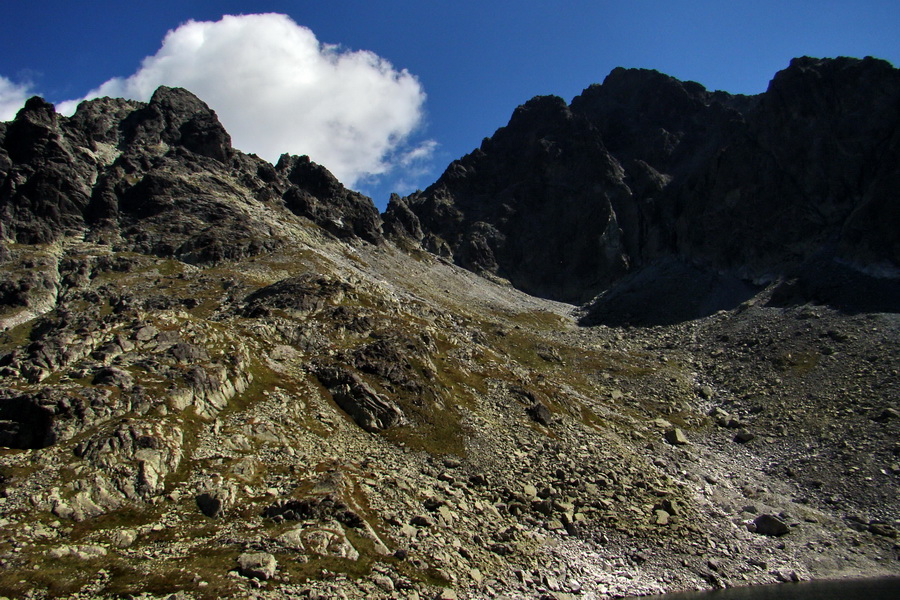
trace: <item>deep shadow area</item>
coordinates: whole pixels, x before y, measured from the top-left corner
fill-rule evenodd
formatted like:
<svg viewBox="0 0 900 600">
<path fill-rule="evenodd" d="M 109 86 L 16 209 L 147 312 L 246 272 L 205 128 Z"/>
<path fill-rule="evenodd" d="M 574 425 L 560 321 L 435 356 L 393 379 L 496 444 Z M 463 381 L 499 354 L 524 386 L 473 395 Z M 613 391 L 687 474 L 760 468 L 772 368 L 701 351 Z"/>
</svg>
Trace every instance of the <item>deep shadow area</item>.
<svg viewBox="0 0 900 600">
<path fill-rule="evenodd" d="M 872 276 L 835 261 L 822 260 L 807 265 L 800 271 L 787 278 L 774 289 L 768 305 L 775 307 L 788 307 L 811 303 L 830 306 L 845 313 L 852 314 L 874 312 L 900 312 L 900 280 Z"/>
<path fill-rule="evenodd" d="M 759 292 L 759 288 L 730 275 L 722 274 L 672 258 L 667 258 L 653 263 L 623 278 L 593 301 L 580 321 L 580 325 L 589 326 L 603 324 L 613 326 L 649 326 L 670 325 L 707 316 L 721 310 L 733 309 Z"/>
<path fill-rule="evenodd" d="M 52 412 L 35 401 L 34 397 L 26 396 L 0 397 L 0 447 L 5 447 L 19 449 L 38 449 L 52 445 L 57 439 L 52 427 L 53 423 Z"/>
</svg>

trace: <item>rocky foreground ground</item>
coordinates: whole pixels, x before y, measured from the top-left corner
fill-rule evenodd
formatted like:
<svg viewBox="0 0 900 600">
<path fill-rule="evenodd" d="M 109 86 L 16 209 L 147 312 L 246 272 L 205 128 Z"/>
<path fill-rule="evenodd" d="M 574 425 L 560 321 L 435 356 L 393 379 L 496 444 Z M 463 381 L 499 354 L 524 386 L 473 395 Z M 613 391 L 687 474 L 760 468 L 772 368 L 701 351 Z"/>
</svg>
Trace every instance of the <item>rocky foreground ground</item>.
<svg viewBox="0 0 900 600">
<path fill-rule="evenodd" d="M 2 346 L 3 423 L 0 588 L 8 597 L 93 597 L 426 598 L 598 598 L 826 577 L 898 575 L 900 318 L 890 313 L 845 314 L 812 304 L 778 306 L 771 287 L 735 309 L 668 327 L 581 326 L 573 306 L 533 298 L 423 253 L 405 254 L 392 246 L 338 241 L 298 219 L 295 248 L 210 267 L 198 267 L 67 238 L 50 246 L 8 245 L 4 269 L 33 278 L 20 307 L 6 311 Z"/>
</svg>

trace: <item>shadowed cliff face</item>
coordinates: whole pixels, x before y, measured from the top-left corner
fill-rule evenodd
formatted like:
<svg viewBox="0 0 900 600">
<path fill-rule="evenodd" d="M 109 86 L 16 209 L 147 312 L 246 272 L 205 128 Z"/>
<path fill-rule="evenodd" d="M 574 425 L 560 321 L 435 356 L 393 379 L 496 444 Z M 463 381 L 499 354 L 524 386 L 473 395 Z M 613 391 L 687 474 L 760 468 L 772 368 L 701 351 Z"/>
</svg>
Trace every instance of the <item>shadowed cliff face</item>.
<svg viewBox="0 0 900 600">
<path fill-rule="evenodd" d="M 766 92 L 754 98 L 707 91 L 697 83 L 680 81 L 653 71 L 615 69 L 602 84 L 589 87 L 568 106 L 559 98 L 539 96 L 516 110 L 509 123 L 475 151 L 452 164 L 436 183 L 423 192 L 393 202 L 384 218 L 411 212 L 422 226 L 421 243 L 467 268 L 500 276 L 526 292 L 578 304 L 604 291 L 623 276 L 657 260 L 674 257 L 712 273 L 725 271 L 744 280 L 765 282 L 792 272 L 812 258 L 838 259 L 866 269 L 896 270 L 900 265 L 897 229 L 900 207 L 897 198 L 900 107 L 900 73 L 886 62 L 868 58 L 823 60 L 801 58 L 776 75 Z"/>
<path fill-rule="evenodd" d="M 436 184 L 422 195 L 406 199 L 406 204 L 417 215 L 426 234 L 424 243 L 428 249 L 440 253 L 445 243 L 457 263 L 474 271 L 492 273 L 509 279 L 513 285 L 530 293 L 573 299 L 586 299 L 585 290 L 603 288 L 629 269 L 627 242 L 623 237 L 614 206 L 631 202 L 621 167 L 609 154 L 592 123 L 570 110 L 559 97 L 537 97 L 516 110 L 508 127 L 500 130 L 477 151 L 452 164 Z"/>
<path fill-rule="evenodd" d="M 823 61 L 805 58 L 794 60 L 789 68 L 777 74 L 742 126 L 712 158 L 687 178 L 675 195 L 675 203 L 685 207 L 679 216 L 679 251 L 715 266 L 743 270 L 748 276 L 763 277 L 783 272 L 786 265 L 797 265 L 820 253 L 863 265 L 882 264 L 900 267 L 900 255 L 896 234 L 900 208 L 895 190 L 900 172 L 897 143 L 900 132 L 900 72 L 881 61 L 844 59 Z"/>
</svg>

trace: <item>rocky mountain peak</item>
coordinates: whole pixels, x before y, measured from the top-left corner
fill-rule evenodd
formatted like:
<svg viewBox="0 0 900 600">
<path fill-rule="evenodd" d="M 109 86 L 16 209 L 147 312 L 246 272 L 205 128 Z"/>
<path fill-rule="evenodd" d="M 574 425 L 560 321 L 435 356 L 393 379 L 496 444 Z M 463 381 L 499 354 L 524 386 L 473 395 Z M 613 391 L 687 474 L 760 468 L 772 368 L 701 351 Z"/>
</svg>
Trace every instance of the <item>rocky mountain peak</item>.
<svg viewBox="0 0 900 600">
<path fill-rule="evenodd" d="M 180 146 L 196 154 L 209 157 L 224 163 L 228 162 L 232 153 L 231 138 L 219 121 L 214 111 L 192 93 L 184 89 L 161 86 L 154 92 L 148 105 L 135 112 L 126 125 L 126 144 L 144 148 L 156 144 L 163 143 L 171 147 Z"/>
<path fill-rule="evenodd" d="M 502 129 L 501 132 L 513 131 L 523 129 L 532 129 L 570 118 L 570 114 L 568 106 L 562 98 L 554 95 L 536 96 L 515 109 L 510 119 L 508 126 Z"/>
<path fill-rule="evenodd" d="M 36 127 L 41 127 L 47 129 L 54 129 L 57 125 L 58 117 L 54 105 L 37 96 L 34 96 L 27 100 L 24 106 L 17 114 L 14 123 L 23 124 L 30 124 Z"/>
<path fill-rule="evenodd" d="M 657 121 L 667 118 L 676 118 L 687 112 L 696 111 L 699 105 L 709 104 L 710 94 L 701 84 L 689 81 L 682 81 L 654 70 L 646 69 L 629 69 L 618 67 L 609 73 L 601 84 L 594 84 L 585 89 L 573 102 L 573 108 L 577 107 L 581 111 L 594 117 L 606 114 L 615 106 L 621 109 L 630 109 L 627 116 L 635 120 L 645 119 Z"/>
<path fill-rule="evenodd" d="M 527 292 L 568 302 L 582 302 L 655 261 L 673 259 L 755 284 L 789 275 L 811 260 L 848 260 L 864 270 L 875 264 L 899 266 L 895 242 L 882 223 L 895 224 L 899 210 L 889 189 L 898 175 L 896 152 L 900 98 L 897 69 L 877 59 L 800 59 L 775 76 L 767 91 L 756 97 L 734 96 L 649 70 L 616 68 L 602 83 L 589 86 L 567 106 L 560 98 L 538 97 L 517 108 L 509 122 L 474 152 L 451 165 L 434 186 L 404 201 L 424 228 L 423 243 L 441 247 L 461 266 L 503 278 Z"/>
<path fill-rule="evenodd" d="M 56 114 L 52 106 L 39 98 L 31 99 L 15 120 L 0 130 L 0 176 L 5 181 L 0 191 L 1 237 L 27 243 L 46 243 L 79 230 L 90 238 L 163 256 L 177 256 L 189 262 L 213 262 L 254 253 L 280 243 L 271 222 L 280 220 L 283 212 L 307 218 L 342 238 L 361 238 L 376 244 L 381 240 L 381 219 L 370 199 L 346 189 L 326 169 L 304 157 L 284 157 L 277 168 L 258 158 L 233 149 L 230 136 L 209 106 L 186 89 L 159 87 L 148 103 L 105 98 L 82 102 L 71 119 Z"/>
<path fill-rule="evenodd" d="M 9 160 L 20 161 L 29 161 L 42 154 L 54 151 L 51 146 L 58 137 L 59 132 L 58 121 L 58 116 L 53 105 L 38 97 L 31 97 L 17 114 L 15 119 L 8 125 L 5 137 L 7 141 L 5 145 L 5 149 L 9 156 Z"/>
<path fill-rule="evenodd" d="M 103 97 L 80 102 L 75 113 L 66 121 L 71 132 L 82 132 L 93 151 L 97 149 L 97 144 L 106 144 L 118 148 L 126 146 L 123 122 L 130 114 L 142 108 L 146 107 L 146 103 L 118 98 Z"/>
</svg>

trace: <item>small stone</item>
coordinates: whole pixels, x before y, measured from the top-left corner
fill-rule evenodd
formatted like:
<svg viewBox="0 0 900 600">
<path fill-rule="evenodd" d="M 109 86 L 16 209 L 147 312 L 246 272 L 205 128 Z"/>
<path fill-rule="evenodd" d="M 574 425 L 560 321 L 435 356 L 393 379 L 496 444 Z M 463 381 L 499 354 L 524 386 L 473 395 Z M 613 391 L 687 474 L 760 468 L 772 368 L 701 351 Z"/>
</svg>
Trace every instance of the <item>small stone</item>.
<svg viewBox="0 0 900 600">
<path fill-rule="evenodd" d="M 237 560 L 241 574 L 245 576 L 265 580 L 271 579 L 275 574 L 277 567 L 277 562 L 274 556 L 268 553 L 260 552 L 258 553 L 245 553 L 240 555 Z"/>
<path fill-rule="evenodd" d="M 133 545 L 137 537 L 137 531 L 129 529 L 114 531 L 111 536 L 111 542 L 115 547 L 124 549 Z"/>
<path fill-rule="evenodd" d="M 780 519 L 770 514 L 762 514 L 754 520 L 755 529 L 756 533 L 769 536 L 779 536 L 787 534 L 790 531 L 787 525 Z"/>
<path fill-rule="evenodd" d="M 560 591 L 561 587 L 557 579 L 551 575 L 546 575 L 544 578 L 544 583 L 546 587 L 550 590 L 554 592 Z"/>
<path fill-rule="evenodd" d="M 411 525 L 419 527 L 431 527 L 434 525 L 434 521 L 429 515 L 425 514 L 420 514 L 422 515 L 417 515 L 410 520 Z"/>
<path fill-rule="evenodd" d="M 458 600 L 458 596 L 455 591 L 449 588 L 444 588 L 435 596 L 435 600 Z"/>
<path fill-rule="evenodd" d="M 532 502 L 532 510 L 539 513 L 549 516 L 552 514 L 553 507 L 553 503 L 548 500 L 536 500 Z"/>
<path fill-rule="evenodd" d="M 446 457 L 443 461 L 444 466 L 449 469 L 454 469 L 459 468 L 462 464 L 461 460 L 455 457 Z"/>
<path fill-rule="evenodd" d="M 665 499 L 654 508 L 660 509 L 666 512 L 671 516 L 678 515 L 680 511 L 679 505 L 677 501 L 673 501 L 670 499 Z"/>
<path fill-rule="evenodd" d="M 634 553 L 631 557 L 634 562 L 638 564 L 643 564 L 649 561 L 652 557 L 648 552 L 644 551 L 639 551 Z"/>
<path fill-rule="evenodd" d="M 564 530 L 565 527 L 561 520 L 557 519 L 551 519 L 546 522 L 546 528 L 552 531 L 557 531 Z"/>
<path fill-rule="evenodd" d="M 756 435 L 750 432 L 745 429 L 740 429 L 735 436 L 734 441 L 740 443 L 747 443 L 755 439 Z"/>
<path fill-rule="evenodd" d="M 668 525 L 669 521 L 670 515 L 667 511 L 659 509 L 654 511 L 655 513 L 655 520 L 654 522 L 658 525 Z"/>
<path fill-rule="evenodd" d="M 385 575 L 380 574 L 376 574 L 372 576 L 373 582 L 380 588 L 387 592 L 392 592 L 395 590 L 395 586 L 393 580 Z"/>
<path fill-rule="evenodd" d="M 72 546 L 64 545 L 50 550 L 48 554 L 51 558 L 56 559 L 67 557 L 73 557 L 82 560 L 89 560 L 95 558 L 106 556 L 107 551 L 104 547 L 92 545 L 78 546 Z"/>
<path fill-rule="evenodd" d="M 665 438 L 667 442 L 673 445 L 686 445 L 689 443 L 687 438 L 683 431 L 679 428 L 672 428 L 674 429 L 667 430 L 665 434 Z"/>
<path fill-rule="evenodd" d="M 777 579 L 784 583 L 797 582 L 801 581 L 798 575 L 795 571 L 784 569 L 780 569 L 775 572 Z"/>
<path fill-rule="evenodd" d="M 488 482 L 486 476 L 483 474 L 474 474 L 469 477 L 469 482 L 472 486 L 479 487 L 487 486 Z"/>
<path fill-rule="evenodd" d="M 528 408 L 527 412 L 531 419 L 540 424 L 548 427 L 552 422 L 553 418 L 552 412 L 540 401 L 536 401 L 533 405 Z"/>
<path fill-rule="evenodd" d="M 225 505 L 224 499 L 220 495 L 213 492 L 206 492 L 196 496 L 196 503 L 201 512 L 208 517 L 212 518 L 216 518 L 220 516 L 224 513 Z"/>
<path fill-rule="evenodd" d="M 68 519 L 74 518 L 75 512 L 69 505 L 63 502 L 57 502 L 54 506 L 52 510 L 53 514 L 61 518 Z"/>
<path fill-rule="evenodd" d="M 874 534 L 885 537 L 893 538 L 897 538 L 898 534 L 897 530 L 890 526 L 882 523 L 871 523 L 868 528 L 868 531 Z"/>
<path fill-rule="evenodd" d="M 455 520 L 455 516 L 448 506 L 445 505 L 438 508 L 438 513 L 443 521 L 447 526 L 451 526 Z"/>
<path fill-rule="evenodd" d="M 102 385 L 119 387 L 124 389 L 132 387 L 133 383 L 133 377 L 126 371 L 118 367 L 112 366 L 100 368 L 95 375 L 92 383 L 95 385 Z"/>
<path fill-rule="evenodd" d="M 900 411 L 893 408 L 886 408 L 874 419 L 879 422 L 883 422 L 896 419 L 900 419 Z"/>
<path fill-rule="evenodd" d="M 79 546 L 75 555 L 78 558 L 82 560 L 88 560 L 101 557 L 106 556 L 107 552 L 105 547 L 93 545 L 87 545 L 85 546 Z"/>
<path fill-rule="evenodd" d="M 135 333 L 135 340 L 141 342 L 145 342 L 150 340 L 157 336 L 159 332 L 157 328 L 152 325 L 146 325 L 138 329 Z"/>
</svg>

